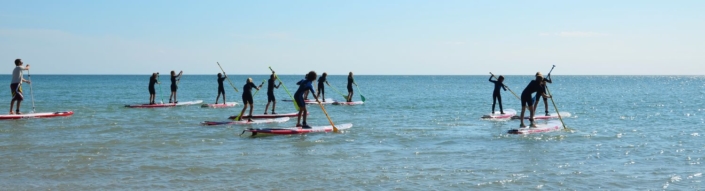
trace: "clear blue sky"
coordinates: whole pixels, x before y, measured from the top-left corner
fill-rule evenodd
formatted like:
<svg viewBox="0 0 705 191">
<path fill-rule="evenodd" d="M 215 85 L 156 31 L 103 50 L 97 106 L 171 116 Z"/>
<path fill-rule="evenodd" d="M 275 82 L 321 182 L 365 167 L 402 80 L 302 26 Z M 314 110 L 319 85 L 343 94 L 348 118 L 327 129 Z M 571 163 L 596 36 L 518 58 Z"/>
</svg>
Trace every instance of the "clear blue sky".
<svg viewBox="0 0 705 191">
<path fill-rule="evenodd" d="M 671 74 L 702 75 L 705 71 L 705 1 L 496 1 L 451 0 L 432 1 L 402 0 L 319 1 L 315 0 L 245 1 L 110 0 L 68 0 L 50 1 L 23 0 L 19 1 L 4 1 L 0 7 L 0 60 L 9 75 L 16 57 L 33 66 L 32 74 L 144 74 L 182 70 L 187 74 L 211 74 L 219 72 L 216 62 L 220 62 L 227 72 L 235 74 L 267 74 L 269 65 L 282 74 L 302 74 L 311 70 L 333 74 L 346 74 L 349 70 L 359 74 L 416 74 L 483 75 L 489 73 L 530 75 L 538 71 L 546 72 L 553 65 L 557 66 L 554 74 L 574 75 L 611 74 L 634 75 Z"/>
</svg>

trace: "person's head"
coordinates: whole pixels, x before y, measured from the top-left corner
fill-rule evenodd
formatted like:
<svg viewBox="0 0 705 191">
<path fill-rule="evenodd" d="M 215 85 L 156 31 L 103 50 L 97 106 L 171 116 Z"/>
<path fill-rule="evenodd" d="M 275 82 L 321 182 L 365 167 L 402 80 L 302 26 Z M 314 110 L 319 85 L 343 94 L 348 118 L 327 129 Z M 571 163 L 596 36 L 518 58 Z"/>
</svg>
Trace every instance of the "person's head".
<svg viewBox="0 0 705 191">
<path fill-rule="evenodd" d="M 317 77 L 317 73 L 315 71 L 311 71 L 306 75 L 306 79 L 310 81 L 315 81 Z"/>
<path fill-rule="evenodd" d="M 248 78 L 246 82 L 248 83 L 252 83 L 253 82 L 252 78 Z"/>
<path fill-rule="evenodd" d="M 327 73 L 325 72 L 323 73 L 322 74 L 323 77 L 327 77 Z"/>
<path fill-rule="evenodd" d="M 352 77 L 353 76 L 353 72 L 351 72 L 353 71 L 349 72 L 349 77 Z"/>
<path fill-rule="evenodd" d="M 218 78 L 221 78 L 222 76 L 221 72 L 220 74 L 219 72 L 217 75 Z"/>
<path fill-rule="evenodd" d="M 20 66 L 24 63 L 20 60 L 22 59 L 19 59 L 19 58 L 14 61 L 14 62 L 16 66 Z"/>
<path fill-rule="evenodd" d="M 275 74 L 274 73 L 270 75 L 270 79 L 273 79 L 271 80 L 275 79 Z"/>
<path fill-rule="evenodd" d="M 159 73 L 153 73 L 152 76 L 152 78 L 156 78 L 158 74 Z"/>
<path fill-rule="evenodd" d="M 175 76 L 175 71 L 173 69 L 170 74 L 172 75 L 170 76 Z"/>
<path fill-rule="evenodd" d="M 534 75 L 537 76 L 541 76 L 543 75 L 539 72 L 538 72 Z"/>
<path fill-rule="evenodd" d="M 539 73 L 537 73 L 536 78 L 535 80 L 540 83 L 543 83 L 543 76 Z"/>
<path fill-rule="evenodd" d="M 504 78 L 501 74 L 498 78 L 499 83 L 500 82 L 503 82 L 504 80 Z"/>
</svg>

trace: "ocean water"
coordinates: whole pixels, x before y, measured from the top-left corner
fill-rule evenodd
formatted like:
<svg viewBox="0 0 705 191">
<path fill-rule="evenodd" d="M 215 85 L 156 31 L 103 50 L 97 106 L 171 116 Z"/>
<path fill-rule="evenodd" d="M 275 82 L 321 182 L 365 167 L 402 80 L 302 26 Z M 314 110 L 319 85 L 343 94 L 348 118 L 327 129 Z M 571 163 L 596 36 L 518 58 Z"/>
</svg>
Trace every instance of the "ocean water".
<svg viewBox="0 0 705 191">
<path fill-rule="evenodd" d="M 362 92 L 356 90 L 355 100 L 362 93 L 368 101 L 363 105 L 351 106 L 325 105 L 334 123 L 353 123 L 354 127 L 344 132 L 250 138 L 237 136 L 247 127 L 292 127 L 295 122 L 246 126 L 201 126 L 199 122 L 224 120 L 240 111 L 242 107 L 215 109 L 192 106 L 152 109 L 129 109 L 124 104 L 146 103 L 148 99 L 148 75 L 33 75 L 32 93 L 36 112 L 72 110 L 77 113 L 70 117 L 0 121 L 0 190 L 353 190 L 678 190 L 704 190 L 705 124 L 705 76 L 553 76 L 554 83 L 548 85 L 559 110 L 572 115 L 563 121 L 571 130 L 528 135 L 509 135 L 506 131 L 520 126 L 517 120 L 501 121 L 480 120 L 481 116 L 490 112 L 493 85 L 487 81 L 488 76 L 355 76 Z M 185 75 L 179 86 L 179 101 L 203 100 L 208 103 L 214 102 L 217 84 L 215 75 Z M 519 95 L 532 76 L 507 76 L 505 83 Z M 325 125 L 329 122 L 318 106 L 310 105 L 309 125 Z M 268 75 L 234 75 L 230 77 L 240 90 L 248 76 L 258 84 Z M 505 108 L 520 110 L 520 102 L 507 91 L 502 94 Z M 267 95 L 262 91 L 255 96 L 255 113 L 263 113 Z M 328 82 L 345 92 L 346 76 L 330 76 Z M 21 108 L 26 114 L 32 110 L 29 84 L 24 84 L 27 97 Z M 294 91 L 295 83 L 301 76 L 280 76 L 290 91 Z M 292 103 L 279 101 L 277 113 L 295 112 Z M 226 88 L 229 101 L 241 102 L 240 94 Z M 0 95 L 7 102 L 0 112 L 7 112 L 10 95 L 7 87 Z M 162 76 L 164 99 L 168 97 L 168 80 Z M 278 99 L 288 99 L 286 92 L 281 89 L 275 91 Z M 328 88 L 327 97 L 337 99 L 343 97 Z M 9 82 L 9 75 L 1 75 L 0 81 Z"/>
</svg>

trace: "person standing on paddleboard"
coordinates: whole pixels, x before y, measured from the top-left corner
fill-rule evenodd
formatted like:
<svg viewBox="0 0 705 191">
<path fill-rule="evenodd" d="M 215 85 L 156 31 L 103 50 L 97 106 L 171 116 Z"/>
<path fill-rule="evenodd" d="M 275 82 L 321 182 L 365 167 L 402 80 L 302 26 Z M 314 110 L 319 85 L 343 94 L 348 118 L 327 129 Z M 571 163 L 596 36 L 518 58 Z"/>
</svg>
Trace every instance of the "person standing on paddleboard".
<svg viewBox="0 0 705 191">
<path fill-rule="evenodd" d="M 543 98 L 545 109 L 545 116 L 551 116 L 549 115 L 548 102 L 548 98 L 544 97 Z M 545 77 L 542 82 L 542 86 L 543 86 L 545 90 L 547 83 L 552 83 L 552 81 L 550 77 L 550 74 L 548 74 L 546 79 Z M 538 106 L 539 100 L 540 102 L 540 98 L 539 96 L 535 96 L 534 99 L 535 99 L 534 108 L 536 110 Z M 537 73 L 538 76 L 541 73 Z"/>
<path fill-rule="evenodd" d="M 174 70 L 172 70 L 171 73 L 171 94 L 169 98 L 169 103 L 173 103 L 178 103 L 177 98 L 178 80 L 179 82 L 183 72 L 184 71 L 179 71 L 181 72 L 177 75 L 176 75 Z M 173 102 L 172 101 L 172 96 L 173 98 Z"/>
<path fill-rule="evenodd" d="M 13 71 L 12 74 L 11 82 L 10 86 L 12 98 L 11 101 L 9 114 L 21 114 L 20 109 L 21 103 L 23 100 L 23 92 L 21 86 L 22 82 L 32 83 L 29 81 L 24 79 L 22 71 L 30 69 L 30 65 L 26 65 L 26 67 L 21 67 L 23 64 L 22 60 L 18 58 L 14 62 L 16 66 Z M 13 112 L 13 107 L 16 101 L 17 103 L 15 112 Z"/>
<path fill-rule="evenodd" d="M 150 94 L 149 103 L 151 105 L 155 104 L 155 94 L 156 96 L 155 84 L 160 84 L 160 82 L 158 80 L 158 73 L 153 73 L 151 77 L 149 82 L 148 89 Z"/>
<path fill-rule="evenodd" d="M 275 109 L 276 103 L 276 99 L 274 95 L 274 88 L 278 89 L 281 85 L 281 82 L 279 82 L 279 84 L 275 86 L 276 75 L 273 71 L 272 73 L 269 80 L 268 81 L 268 86 L 267 93 L 268 101 L 264 111 L 265 111 L 264 114 L 268 114 L 267 113 L 268 108 L 271 102 L 272 106 L 271 114 L 276 114 Z"/>
<path fill-rule="evenodd" d="M 317 97 L 313 88 L 312 82 L 316 80 L 317 76 L 316 71 L 311 71 L 304 77 L 306 78 L 301 80 L 296 84 L 300 86 L 295 93 L 294 98 L 296 103 L 299 107 L 299 109 L 296 127 L 300 127 L 308 129 L 311 128 L 306 121 L 308 112 L 306 106 L 305 101 L 303 96 L 307 91 L 310 92 L 317 102 L 319 101 Z M 303 125 L 299 122 L 301 122 L 302 114 L 303 116 Z"/>
<path fill-rule="evenodd" d="M 349 75 L 347 79 L 347 89 L 348 91 L 347 102 L 352 102 L 352 98 L 353 94 L 354 94 L 352 85 L 354 84 L 357 85 L 354 81 L 353 74 L 352 70 L 350 73 L 349 71 Z"/>
<path fill-rule="evenodd" d="M 532 94 L 534 93 L 538 96 L 549 97 L 545 93 L 545 88 L 541 84 L 543 81 L 543 76 L 539 73 L 537 73 L 534 80 L 531 81 L 523 91 L 521 95 L 521 105 L 522 103 L 521 119 L 520 117 L 521 122 L 520 127 L 525 129 L 526 125 L 524 123 L 525 114 L 525 110 L 529 109 L 530 115 L 529 119 L 531 127 L 537 127 L 534 123 L 534 118 L 535 112 Z"/>
<path fill-rule="evenodd" d="M 495 112 L 495 105 L 498 101 L 499 103 L 500 113 L 503 114 L 504 114 L 503 109 L 500 91 L 500 88 L 504 89 L 504 91 L 508 91 L 507 90 L 504 84 L 503 85 L 504 77 L 500 75 L 497 79 L 496 81 L 492 79 L 494 77 L 493 73 L 489 79 L 490 82 L 494 83 L 495 87 L 494 88 L 493 95 L 492 114 L 496 113 Z"/>
<path fill-rule="evenodd" d="M 252 78 L 248 78 L 245 85 L 243 86 L 243 90 L 242 99 L 244 106 L 239 116 L 241 116 L 242 116 L 249 106 L 250 110 L 248 117 L 248 122 L 252 122 L 253 103 L 252 88 L 259 90 L 261 87 L 258 87 L 253 83 Z"/>
<path fill-rule="evenodd" d="M 318 82 L 317 91 L 318 89 L 317 97 L 321 97 L 321 101 L 325 102 L 325 93 L 324 83 L 329 85 L 330 86 L 326 78 L 327 78 L 327 74 L 325 71 L 319 79 L 318 77 Z M 322 98 L 321 96 L 322 94 Z"/>
<path fill-rule="evenodd" d="M 215 104 L 218 104 L 218 100 L 221 94 L 222 94 L 223 98 L 223 104 L 226 104 L 226 98 L 225 91 L 223 83 L 224 81 L 227 77 L 227 75 L 222 75 L 226 73 L 224 71 L 223 74 L 219 73 L 217 74 L 218 80 L 217 78 L 218 86 L 218 94 L 216 98 Z"/>
</svg>

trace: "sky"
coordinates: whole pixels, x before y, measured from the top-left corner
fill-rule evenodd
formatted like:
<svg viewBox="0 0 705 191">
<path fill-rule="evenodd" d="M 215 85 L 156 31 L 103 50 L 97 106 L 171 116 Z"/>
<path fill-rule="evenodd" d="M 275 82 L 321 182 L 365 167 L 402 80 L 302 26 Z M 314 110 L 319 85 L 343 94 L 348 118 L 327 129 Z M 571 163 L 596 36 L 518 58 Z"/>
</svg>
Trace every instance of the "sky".
<svg viewBox="0 0 705 191">
<path fill-rule="evenodd" d="M 0 7 L 0 63 L 5 63 L 8 75 L 14 66 L 14 59 L 19 58 L 31 66 L 32 74 L 145 74 L 183 70 L 185 74 L 214 74 L 220 72 L 218 61 L 228 74 L 267 74 L 269 65 L 280 74 L 303 74 L 312 70 L 334 74 L 346 74 L 351 71 L 358 75 L 483 75 L 491 73 L 509 75 L 531 75 L 538 71 L 547 72 L 555 64 L 554 75 L 704 75 L 705 64 L 705 1 L 597 0 L 586 1 L 542 0 L 531 1 L 419 0 L 358 0 L 354 1 L 306 0 L 257 1 L 215 0 L 184 1 L 180 0 L 24 0 L 20 1 L 4 1 Z"/>
</svg>

